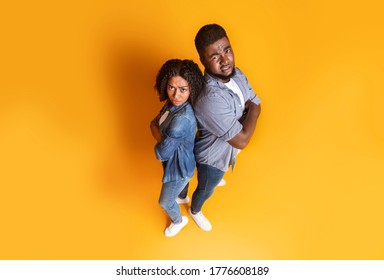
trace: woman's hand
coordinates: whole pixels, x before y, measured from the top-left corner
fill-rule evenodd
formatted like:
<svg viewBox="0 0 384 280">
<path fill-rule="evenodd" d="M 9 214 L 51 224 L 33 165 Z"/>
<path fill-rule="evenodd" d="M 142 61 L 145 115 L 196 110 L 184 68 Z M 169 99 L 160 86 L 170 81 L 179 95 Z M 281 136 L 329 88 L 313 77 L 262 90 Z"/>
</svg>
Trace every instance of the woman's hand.
<svg viewBox="0 0 384 280">
<path fill-rule="evenodd" d="M 152 135 L 158 143 L 159 142 L 162 140 L 162 136 L 159 127 L 159 123 L 160 115 L 159 113 L 151 122 L 150 127 Z"/>
</svg>

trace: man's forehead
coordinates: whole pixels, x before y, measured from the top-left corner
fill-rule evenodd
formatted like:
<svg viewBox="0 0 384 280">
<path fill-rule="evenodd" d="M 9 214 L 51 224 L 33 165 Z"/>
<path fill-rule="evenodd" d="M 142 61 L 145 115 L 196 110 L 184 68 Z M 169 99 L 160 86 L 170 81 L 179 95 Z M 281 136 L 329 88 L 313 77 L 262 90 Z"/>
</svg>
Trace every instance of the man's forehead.
<svg viewBox="0 0 384 280">
<path fill-rule="evenodd" d="M 211 51 L 223 51 L 227 48 L 230 47 L 230 43 L 228 39 L 225 37 L 222 38 L 216 41 L 207 47 L 207 51 L 209 49 Z"/>
</svg>

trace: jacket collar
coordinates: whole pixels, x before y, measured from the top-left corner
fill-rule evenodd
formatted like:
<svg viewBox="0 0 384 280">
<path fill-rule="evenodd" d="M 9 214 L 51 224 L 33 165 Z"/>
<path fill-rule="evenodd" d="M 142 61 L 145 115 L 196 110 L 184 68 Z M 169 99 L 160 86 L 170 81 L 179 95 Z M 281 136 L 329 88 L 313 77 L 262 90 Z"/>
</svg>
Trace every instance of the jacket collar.
<svg viewBox="0 0 384 280">
<path fill-rule="evenodd" d="M 172 113 L 176 112 L 180 110 L 189 104 L 189 101 L 184 102 L 182 105 L 178 106 L 173 106 L 169 100 L 167 100 L 167 106 L 168 110 Z"/>
</svg>

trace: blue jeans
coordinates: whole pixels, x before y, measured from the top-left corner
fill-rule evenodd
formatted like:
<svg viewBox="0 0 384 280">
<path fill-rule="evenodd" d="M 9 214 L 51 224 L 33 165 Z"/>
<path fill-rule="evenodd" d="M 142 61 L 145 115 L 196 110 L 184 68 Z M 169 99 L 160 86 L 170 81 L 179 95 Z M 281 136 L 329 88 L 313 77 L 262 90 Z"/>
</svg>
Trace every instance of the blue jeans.
<svg viewBox="0 0 384 280">
<path fill-rule="evenodd" d="M 193 194 L 192 198 L 191 207 L 191 211 L 195 213 L 201 211 L 201 209 L 206 200 L 212 195 L 216 187 L 225 174 L 226 173 L 218 169 L 209 165 L 203 164 L 197 164 L 197 174 L 198 184 L 196 189 Z"/>
<path fill-rule="evenodd" d="M 163 183 L 160 195 L 159 202 L 160 206 L 164 209 L 170 218 L 172 222 L 176 224 L 182 222 L 182 217 L 179 206 L 176 201 L 176 199 L 179 194 L 184 188 L 186 186 L 190 179 L 189 177 L 176 181 L 174 181 Z"/>
</svg>

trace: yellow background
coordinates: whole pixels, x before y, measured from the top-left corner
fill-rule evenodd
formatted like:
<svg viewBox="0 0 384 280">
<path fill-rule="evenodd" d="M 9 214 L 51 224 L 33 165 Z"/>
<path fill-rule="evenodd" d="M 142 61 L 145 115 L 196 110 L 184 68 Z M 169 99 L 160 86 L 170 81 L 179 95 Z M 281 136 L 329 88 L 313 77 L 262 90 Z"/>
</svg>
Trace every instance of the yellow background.
<svg viewBox="0 0 384 280">
<path fill-rule="evenodd" d="M 384 259 L 383 224 L 384 168 L 384 31 L 383 4 L 378 0 L 353 1 L 339 0 L 289 1 L 279 0 L 231 1 L 115 1 L 67 1 L 2 1 L 0 8 L 0 245 L 0 259 Z M 249 146 L 240 154 L 234 173 L 226 173 L 227 186 L 218 189 L 203 211 L 213 224 L 212 232 L 203 232 L 191 221 L 177 237 L 165 238 L 163 232 L 169 220 L 157 203 L 161 183 L 162 169 L 153 152 L 154 141 L 150 135 L 149 122 L 161 107 L 153 88 L 155 75 L 164 61 L 171 58 L 188 58 L 199 61 L 192 41 L 201 25 L 214 22 L 224 25 L 234 48 L 237 65 L 244 71 L 263 102 L 257 130 Z M 191 183 L 191 193 L 196 183 L 195 176 Z"/>
</svg>

